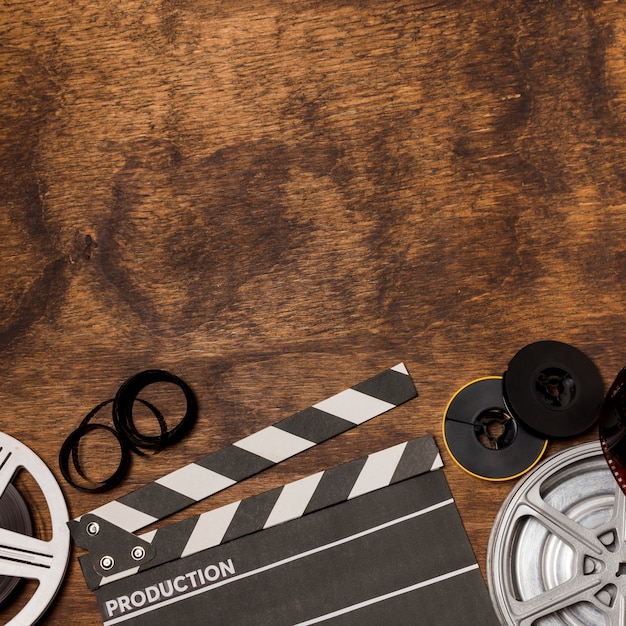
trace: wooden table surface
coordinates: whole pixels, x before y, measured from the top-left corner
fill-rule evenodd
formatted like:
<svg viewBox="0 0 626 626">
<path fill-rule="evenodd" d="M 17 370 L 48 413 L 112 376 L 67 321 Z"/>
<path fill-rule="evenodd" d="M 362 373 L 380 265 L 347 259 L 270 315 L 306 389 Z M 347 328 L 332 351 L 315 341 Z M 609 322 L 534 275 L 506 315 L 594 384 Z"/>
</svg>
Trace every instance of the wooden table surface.
<svg viewBox="0 0 626 626">
<path fill-rule="evenodd" d="M 419 398 L 212 498 L 204 508 L 224 504 L 420 435 L 432 432 L 443 454 L 446 474 L 484 575 L 491 523 L 513 483 L 480 481 L 459 470 L 445 450 L 440 422 L 447 402 L 459 387 L 479 377 L 502 374 L 513 355 L 529 342 L 551 338 L 576 345 L 595 361 L 607 386 L 624 363 L 626 280 L 626 6 L 612 1 L 318 1 L 111 0 L 5 1 L 0 5 L 0 259 L 0 430 L 22 441 L 47 463 L 62 486 L 72 518 L 402 361 L 406 364 L 420 393 Z M 196 391 L 199 419 L 185 440 L 153 457 L 136 458 L 121 486 L 105 494 L 78 493 L 61 478 L 57 458 L 63 440 L 93 406 L 111 396 L 127 377 L 153 367 L 179 374 Z M 86 587 L 73 552 L 63 586 L 42 624 L 92 625 L 100 621 L 94 598 Z M 95 440 L 87 464 L 114 463 L 115 449 Z M 573 440 L 549 443 L 547 454 L 598 436 L 595 429 Z M 45 518 L 39 495 L 27 493 L 37 525 Z"/>
</svg>

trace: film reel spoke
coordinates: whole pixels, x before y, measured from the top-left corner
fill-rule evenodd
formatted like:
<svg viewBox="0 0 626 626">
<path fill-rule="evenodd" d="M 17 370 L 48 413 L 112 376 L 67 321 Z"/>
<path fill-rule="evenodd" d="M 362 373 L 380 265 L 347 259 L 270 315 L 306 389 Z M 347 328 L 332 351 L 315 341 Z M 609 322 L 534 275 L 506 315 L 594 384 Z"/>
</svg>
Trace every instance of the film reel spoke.
<svg viewBox="0 0 626 626">
<path fill-rule="evenodd" d="M 539 619 L 553 614 L 569 607 L 579 602 L 583 599 L 590 601 L 595 600 L 595 592 L 601 588 L 602 584 L 599 577 L 576 577 L 556 587 L 547 590 L 541 594 L 525 600 L 512 600 L 511 607 L 515 616 L 515 623 L 521 626 L 531 626 Z"/>
<path fill-rule="evenodd" d="M 583 555 L 589 552 L 601 555 L 603 550 L 599 545 L 596 533 L 589 530 L 551 506 L 541 497 L 539 485 L 535 485 L 525 496 L 520 499 L 516 519 L 520 519 L 527 516 L 533 517 L 553 535 L 567 544 L 578 555 Z"/>
<path fill-rule="evenodd" d="M 53 560 L 55 556 L 55 543 L 41 540 L 37 538 L 0 528 L 0 575 L 13 576 L 23 578 L 40 580 L 53 565 Z"/>
<path fill-rule="evenodd" d="M 4 494 L 9 484 L 10 484 L 21 465 L 19 456 L 7 446 L 0 446 L 0 497 Z"/>
</svg>

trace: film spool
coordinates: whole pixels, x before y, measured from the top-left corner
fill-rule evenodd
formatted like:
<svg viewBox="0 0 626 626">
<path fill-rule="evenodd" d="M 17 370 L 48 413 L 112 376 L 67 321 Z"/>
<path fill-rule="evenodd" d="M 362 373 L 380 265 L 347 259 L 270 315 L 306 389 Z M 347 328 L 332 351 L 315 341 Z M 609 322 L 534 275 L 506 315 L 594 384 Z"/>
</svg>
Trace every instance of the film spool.
<svg viewBox="0 0 626 626">
<path fill-rule="evenodd" d="M 24 535 L 32 536 L 33 532 L 32 522 L 27 505 L 17 489 L 10 483 L 0 498 L 0 528 Z M 4 576 L 0 576 L 0 605 L 4 603 L 11 595 L 21 580 L 19 577 Z"/>
<path fill-rule="evenodd" d="M 545 450 L 548 442 L 529 431 L 507 411 L 503 397 L 502 377 L 485 377 L 469 383 L 456 392 L 450 401 L 444 414 L 443 427 L 444 440 L 447 450 L 459 467 L 473 476 L 490 481 L 502 481 L 516 478 L 528 471 L 539 461 Z"/>
<path fill-rule="evenodd" d="M 563 438 L 573 437 L 586 431 L 596 422 L 603 399 L 603 383 L 600 373 L 592 361 L 582 352 L 571 345 L 556 341 L 540 341 L 528 345 L 520 350 L 512 359 L 504 376 L 504 397 L 508 412 L 537 434 L 544 437 Z"/>
</svg>

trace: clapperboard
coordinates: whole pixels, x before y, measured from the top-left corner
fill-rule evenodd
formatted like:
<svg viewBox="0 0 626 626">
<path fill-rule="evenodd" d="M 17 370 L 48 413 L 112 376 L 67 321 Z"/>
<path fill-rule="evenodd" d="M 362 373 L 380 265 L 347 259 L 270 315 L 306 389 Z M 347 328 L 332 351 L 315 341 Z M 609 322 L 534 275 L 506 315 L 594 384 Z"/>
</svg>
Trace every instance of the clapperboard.
<svg viewBox="0 0 626 626">
<path fill-rule="evenodd" d="M 379 415 L 418 395 L 403 363 L 186 466 L 70 522 L 73 540 L 88 552 L 79 558 L 88 587 L 95 592 L 104 625 L 155 626 L 215 624 L 284 625 L 324 623 L 349 624 L 497 625 L 485 584 L 444 476 L 441 459 L 432 435 L 415 439 L 251 497 L 142 534 L 135 532 L 277 463 Z"/>
</svg>

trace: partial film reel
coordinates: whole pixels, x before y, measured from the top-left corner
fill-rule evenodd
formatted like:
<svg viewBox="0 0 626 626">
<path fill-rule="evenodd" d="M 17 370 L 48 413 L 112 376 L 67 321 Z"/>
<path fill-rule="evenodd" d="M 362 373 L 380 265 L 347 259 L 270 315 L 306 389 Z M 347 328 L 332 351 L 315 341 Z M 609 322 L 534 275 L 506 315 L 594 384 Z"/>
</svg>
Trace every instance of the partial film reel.
<svg viewBox="0 0 626 626">
<path fill-rule="evenodd" d="M 493 603 L 502 623 L 511 626 L 623 626 L 626 622 L 626 500 L 608 468 L 599 443 L 589 443 L 570 448 L 545 460 L 521 481 L 505 500 L 495 520 L 490 537 L 487 562 L 488 580 Z"/>
<path fill-rule="evenodd" d="M 63 494 L 53 474 L 41 459 L 24 444 L 4 433 L 0 433 L 0 590 L 3 612 L 13 610 L 6 626 L 27 626 L 36 623 L 47 609 L 59 590 L 65 574 L 70 552 L 70 536 L 67 524 L 69 517 Z M 36 484 L 45 500 L 50 527 L 43 538 L 34 532 L 26 504 L 12 482 L 20 470 L 26 472 Z M 34 591 L 24 590 L 27 598 L 22 598 L 21 590 L 15 599 L 19 610 L 12 607 L 14 591 L 20 580 L 35 581 Z"/>
<path fill-rule="evenodd" d="M 443 427 L 444 441 L 447 448 L 454 461 L 464 470 L 474 476 L 485 480 L 498 481 L 508 480 L 519 476 L 527 471 L 537 463 L 543 454 L 547 445 L 546 440 L 531 433 L 518 421 L 509 415 L 504 403 L 501 377 L 485 377 L 472 382 L 462 388 L 454 395 L 445 411 Z"/>
</svg>

